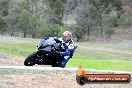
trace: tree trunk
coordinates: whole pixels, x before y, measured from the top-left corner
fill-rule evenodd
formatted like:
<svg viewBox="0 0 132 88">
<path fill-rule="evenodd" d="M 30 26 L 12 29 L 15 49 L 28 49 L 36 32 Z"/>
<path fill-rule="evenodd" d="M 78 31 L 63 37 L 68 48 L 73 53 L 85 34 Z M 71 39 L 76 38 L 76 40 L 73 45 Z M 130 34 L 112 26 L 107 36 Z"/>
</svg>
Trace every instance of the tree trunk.
<svg viewBox="0 0 132 88">
<path fill-rule="evenodd" d="M 77 40 L 75 41 L 79 42 L 80 40 L 80 38 L 78 34 L 76 34 L 76 36 Z"/>
<path fill-rule="evenodd" d="M 103 33 L 103 14 L 101 12 L 99 16 L 100 18 L 98 20 L 100 28 L 100 34 L 102 37 Z"/>
<path fill-rule="evenodd" d="M 101 30 L 103 38 L 104 43 L 106 44 L 106 26 L 105 28 L 106 24 L 103 19 L 103 13 L 102 15 L 101 26 Z"/>
<path fill-rule="evenodd" d="M 34 33 L 32 33 L 32 38 L 36 38 L 36 34 Z"/>
<path fill-rule="evenodd" d="M 101 19 L 100 26 L 101 29 L 99 30 L 101 30 L 100 33 L 102 36 L 103 34 L 103 21 L 102 23 L 103 19 Z"/>
<path fill-rule="evenodd" d="M 32 9 L 31 7 L 32 11 L 32 16 L 36 18 L 37 12 L 37 0 L 32 0 Z M 35 38 L 36 37 L 36 33 L 34 33 L 37 28 L 36 22 L 35 24 L 32 24 L 32 29 L 31 27 L 32 31 L 32 38 Z"/>
<path fill-rule="evenodd" d="M 89 26 L 87 32 L 88 36 L 90 36 L 90 28 Z"/>
<path fill-rule="evenodd" d="M 24 38 L 26 38 L 27 32 L 25 29 L 23 32 Z"/>
<path fill-rule="evenodd" d="M 107 43 L 106 40 L 106 28 L 105 30 L 104 26 L 102 30 L 103 30 L 103 40 L 105 44 Z M 103 23 L 102 25 L 103 26 Z"/>
<path fill-rule="evenodd" d="M 37 10 L 37 0 L 32 0 L 32 15 L 35 16 L 36 16 Z"/>
</svg>

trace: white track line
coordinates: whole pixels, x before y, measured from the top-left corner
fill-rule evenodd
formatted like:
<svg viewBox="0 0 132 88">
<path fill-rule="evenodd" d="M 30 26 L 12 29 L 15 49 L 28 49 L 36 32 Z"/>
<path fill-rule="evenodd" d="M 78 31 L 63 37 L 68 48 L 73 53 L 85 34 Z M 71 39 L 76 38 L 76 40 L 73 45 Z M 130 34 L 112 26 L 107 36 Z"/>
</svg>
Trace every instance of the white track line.
<svg viewBox="0 0 132 88">
<path fill-rule="evenodd" d="M 34 70 L 32 69 L 39 70 L 44 70 L 55 71 L 53 70 L 58 71 L 66 71 L 77 72 L 78 68 L 67 68 L 53 67 L 40 67 L 30 66 L 32 67 L 28 66 L 0 66 L 0 69 L 4 68 L 7 69 L 25 69 L 23 70 L 29 69 Z M 101 70 L 87 69 L 83 69 L 87 72 L 94 72 L 98 73 L 96 72 L 102 73 L 100 72 L 105 73 L 132 73 L 132 72 L 119 71 L 105 70 Z"/>
<path fill-rule="evenodd" d="M 67 68 L 53 67 L 41 67 L 27 66 L 0 66 L 0 68 L 4 68 L 11 69 L 9 68 L 14 69 L 29 69 L 33 70 L 31 69 L 40 70 L 59 70 L 62 71 L 60 70 L 73 71 L 77 71 L 77 68 Z"/>
</svg>

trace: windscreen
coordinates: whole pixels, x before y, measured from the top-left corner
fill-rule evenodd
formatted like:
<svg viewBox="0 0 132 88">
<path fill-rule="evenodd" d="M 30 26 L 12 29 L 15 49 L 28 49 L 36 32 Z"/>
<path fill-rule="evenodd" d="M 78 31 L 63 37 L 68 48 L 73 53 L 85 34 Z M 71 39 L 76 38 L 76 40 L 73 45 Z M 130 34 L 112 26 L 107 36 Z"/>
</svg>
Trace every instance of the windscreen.
<svg viewBox="0 0 132 88">
<path fill-rule="evenodd" d="M 51 38 L 45 39 L 40 40 L 38 47 L 39 46 L 40 48 L 41 45 L 44 46 L 50 45 L 54 45 L 56 42 L 53 37 L 49 37 Z"/>
</svg>

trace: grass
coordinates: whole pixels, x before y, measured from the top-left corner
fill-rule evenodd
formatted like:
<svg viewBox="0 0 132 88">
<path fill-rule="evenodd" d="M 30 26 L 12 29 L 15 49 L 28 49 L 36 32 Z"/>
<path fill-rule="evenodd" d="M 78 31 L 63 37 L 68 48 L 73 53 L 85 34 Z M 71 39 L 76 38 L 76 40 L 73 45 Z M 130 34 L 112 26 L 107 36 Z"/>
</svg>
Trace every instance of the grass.
<svg viewBox="0 0 132 88">
<path fill-rule="evenodd" d="M 0 39 L 0 52 L 11 54 L 17 55 L 20 56 L 25 57 L 31 53 L 37 50 L 37 46 L 36 48 L 38 40 L 29 38 L 25 38 L 11 37 L 3 37 L 1 38 Z"/>
<path fill-rule="evenodd" d="M 132 55 L 128 54 L 118 54 L 109 52 L 99 51 L 93 51 L 87 50 L 89 51 L 83 51 L 79 52 L 81 51 L 76 51 L 73 58 L 87 60 L 116 60 L 114 59 L 118 60 L 132 60 L 132 59 L 131 59 Z"/>
<path fill-rule="evenodd" d="M 32 44 L 25 44 L 11 45 L 1 44 L 0 47 L 0 52 L 9 53 L 7 54 L 12 54 L 20 56 L 24 56 L 24 57 L 35 51 L 36 51 L 36 46 Z"/>
<path fill-rule="evenodd" d="M 68 67 L 77 67 L 81 65 L 82 65 L 83 68 L 91 69 L 102 70 L 117 70 L 120 71 L 118 70 L 123 71 L 121 70 L 126 71 L 132 71 L 132 62 L 130 61 L 126 61 L 112 60 L 84 60 L 76 59 L 72 59 L 67 63 Z"/>
<path fill-rule="evenodd" d="M 102 50 L 98 51 L 96 49 L 91 50 L 88 48 L 103 48 L 107 50 L 107 49 L 111 48 L 113 50 L 117 50 L 130 52 L 132 51 L 131 47 L 119 45 L 111 44 L 107 44 L 89 43 L 79 43 L 80 47 L 79 46 L 75 53 L 72 59 L 71 58 L 67 64 L 68 67 L 77 67 L 81 64 L 83 67 L 84 68 L 96 69 L 103 70 L 107 69 L 108 70 L 119 70 L 128 71 L 132 71 L 132 54 L 122 53 L 115 52 L 103 51 Z M 0 52 L 4 53 L 17 55 L 22 57 L 26 57 L 33 52 L 37 50 L 37 47 L 36 47 L 38 40 L 34 39 L 20 38 L 15 38 L 11 37 L 11 38 L 2 37 L 1 39 L 0 37 Z M 85 49 L 83 48 L 81 48 L 81 46 L 86 47 Z"/>
</svg>

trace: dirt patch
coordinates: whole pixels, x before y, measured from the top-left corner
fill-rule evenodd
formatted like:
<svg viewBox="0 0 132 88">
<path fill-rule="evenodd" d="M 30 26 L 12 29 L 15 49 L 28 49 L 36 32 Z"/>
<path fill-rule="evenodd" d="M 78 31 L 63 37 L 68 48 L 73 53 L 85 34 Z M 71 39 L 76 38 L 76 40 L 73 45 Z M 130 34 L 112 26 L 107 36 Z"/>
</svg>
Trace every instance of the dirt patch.
<svg viewBox="0 0 132 88">
<path fill-rule="evenodd" d="M 66 73 L 56 72 L 55 73 L 43 74 L 30 74 L 18 75 L 20 74 L 16 75 L 0 75 L 0 88 L 131 88 L 132 84 L 132 83 L 126 84 L 86 84 L 82 86 L 81 86 L 78 84 L 77 84 L 75 76 L 77 74 L 73 73 L 68 73 L 70 74 Z"/>
<path fill-rule="evenodd" d="M 6 36 L 0 36 L 0 41 L 1 39 L 0 44 L 19 44 L 28 43 L 32 42 L 28 40 L 29 41 L 24 40 L 24 37 L 23 39 L 18 37 L 14 37 Z"/>
<path fill-rule="evenodd" d="M 80 46 L 81 49 L 86 50 L 90 50 L 99 51 L 108 52 L 120 54 L 131 54 L 132 56 L 132 52 L 128 51 L 118 50 L 114 50 L 110 48 L 105 49 L 107 48 L 98 48 L 88 47 Z"/>
<path fill-rule="evenodd" d="M 24 58 L 13 55 L 9 55 L 4 53 L 0 53 L 0 65 L 23 65 Z"/>
</svg>

